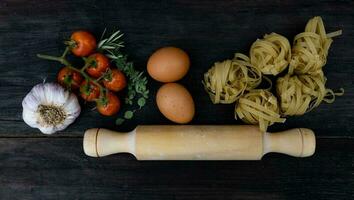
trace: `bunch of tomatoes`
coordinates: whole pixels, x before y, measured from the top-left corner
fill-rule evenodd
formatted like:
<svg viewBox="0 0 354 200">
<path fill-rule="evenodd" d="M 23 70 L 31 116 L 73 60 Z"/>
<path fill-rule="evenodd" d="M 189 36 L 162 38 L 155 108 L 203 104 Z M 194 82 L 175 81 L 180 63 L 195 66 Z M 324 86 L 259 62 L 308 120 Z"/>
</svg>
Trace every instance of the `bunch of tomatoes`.
<svg viewBox="0 0 354 200">
<path fill-rule="evenodd" d="M 59 72 L 57 76 L 57 81 L 63 86 L 70 89 L 75 92 L 78 92 L 81 97 L 86 101 L 91 102 L 95 102 L 97 109 L 102 115 L 109 116 L 116 114 L 120 109 L 121 103 L 119 97 L 114 93 L 121 91 L 126 87 L 127 83 L 125 75 L 120 70 L 115 67 L 111 67 L 111 62 L 109 58 L 102 53 L 96 52 L 97 44 L 95 37 L 91 33 L 84 31 L 76 31 L 71 35 L 70 40 L 66 42 L 68 49 L 74 55 L 83 59 L 86 64 L 80 69 L 69 66 L 64 66 Z"/>
</svg>

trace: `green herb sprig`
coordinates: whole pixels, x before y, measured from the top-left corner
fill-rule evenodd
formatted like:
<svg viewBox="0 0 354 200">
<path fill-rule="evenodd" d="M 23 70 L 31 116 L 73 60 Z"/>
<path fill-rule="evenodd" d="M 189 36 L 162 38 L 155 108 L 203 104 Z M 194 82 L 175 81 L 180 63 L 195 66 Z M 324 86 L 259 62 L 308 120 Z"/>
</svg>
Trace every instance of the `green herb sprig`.
<svg viewBox="0 0 354 200">
<path fill-rule="evenodd" d="M 98 44 L 98 50 L 106 54 L 106 56 L 110 58 L 119 70 L 121 70 L 126 76 L 128 80 L 127 95 L 125 99 L 125 103 L 129 105 L 133 106 L 133 109 L 128 109 L 124 114 L 124 115 L 116 120 L 117 125 L 123 124 L 125 120 L 131 119 L 134 117 L 134 113 L 139 110 L 146 104 L 146 100 L 148 99 L 149 91 L 147 88 L 147 79 L 143 72 L 138 71 L 134 67 L 133 62 L 128 61 L 127 56 L 121 52 L 121 48 L 125 46 L 121 39 L 123 35 L 119 30 L 115 32 L 111 35 L 109 37 L 105 37 L 106 31 L 105 29 Z"/>
</svg>

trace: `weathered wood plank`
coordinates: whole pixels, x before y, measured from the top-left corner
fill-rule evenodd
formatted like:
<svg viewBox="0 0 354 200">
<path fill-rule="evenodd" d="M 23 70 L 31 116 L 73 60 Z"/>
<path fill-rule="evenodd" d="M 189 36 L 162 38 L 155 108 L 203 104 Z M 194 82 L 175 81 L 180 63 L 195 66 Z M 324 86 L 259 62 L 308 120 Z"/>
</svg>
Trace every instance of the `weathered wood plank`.
<svg viewBox="0 0 354 200">
<path fill-rule="evenodd" d="M 226 106 L 212 105 L 200 82 L 204 72 L 216 61 L 231 57 L 235 51 L 247 53 L 251 43 L 262 35 L 273 31 L 283 34 L 291 39 L 297 33 L 303 30 L 307 20 L 314 15 L 322 15 L 329 31 L 343 29 L 343 35 L 335 39 L 325 68 L 329 87 L 334 88 L 344 87 L 347 93 L 331 105 L 323 105 L 311 113 L 304 116 L 291 118 L 283 125 L 274 126 L 271 130 L 282 130 L 288 127 L 306 126 L 315 130 L 318 135 L 352 137 L 354 116 L 353 98 L 354 94 L 354 64 L 352 43 L 354 44 L 353 1 L 272 1 L 265 3 L 258 1 L 156 1 L 152 2 L 136 1 L 73 1 L 63 0 L 54 2 L 33 0 L 27 1 L 22 0 L 14 1 L 5 0 L 0 3 L 0 111 L 0 135 L 32 136 L 29 132 L 39 135 L 38 131 L 31 130 L 21 120 L 21 100 L 32 86 L 40 82 L 45 78 L 52 82 L 60 66 L 56 63 L 40 60 L 35 57 L 35 53 L 59 54 L 63 49 L 62 40 L 70 35 L 73 30 L 82 29 L 92 30 L 98 37 L 103 28 L 119 28 L 125 33 L 126 51 L 139 69 L 144 70 L 147 58 L 156 48 L 166 45 L 175 45 L 183 48 L 190 54 L 192 61 L 191 71 L 181 82 L 185 84 L 194 96 L 197 108 L 197 114 L 193 124 L 239 124 L 233 118 L 233 105 Z M 170 123 L 159 114 L 154 103 L 154 95 L 160 84 L 150 80 L 149 84 L 152 94 L 147 107 L 139 113 L 137 119 L 120 127 L 114 126 L 114 118 L 100 117 L 97 113 L 85 111 L 77 122 L 63 133 L 63 135 L 81 135 L 85 129 L 98 126 L 122 130 L 131 129 L 138 124 L 158 124 Z"/>
<path fill-rule="evenodd" d="M 353 96 L 347 93 L 344 97 L 340 97 L 334 104 L 324 104 L 312 112 L 300 117 L 289 117 L 285 124 L 276 124 L 269 128 L 270 131 L 277 131 L 299 127 L 305 127 L 313 129 L 318 137 L 353 137 L 354 127 L 353 125 L 354 117 L 351 107 L 354 107 Z M 114 123 L 115 117 L 102 117 L 95 111 L 90 110 L 93 106 L 86 106 L 81 115 L 74 124 L 73 124 L 66 130 L 56 135 L 62 137 L 78 136 L 83 135 L 84 131 L 89 128 L 98 127 L 106 128 L 121 131 L 129 131 L 139 124 L 172 124 L 160 114 L 152 97 L 147 102 L 147 106 L 137 113 L 138 117 L 134 120 L 129 121 L 121 127 L 117 127 Z M 192 124 L 242 124 L 242 122 L 233 120 L 233 105 L 213 105 L 210 101 L 207 96 L 200 95 L 195 97 L 197 104 L 197 115 Z M 0 112 L 0 136 L 13 136 L 22 137 L 43 136 L 38 130 L 29 128 L 22 120 L 22 110 L 12 101 L 2 101 L 6 105 L 3 112 Z M 12 93 L 13 98 L 21 98 L 28 91 L 21 87 L 11 87 L 16 89 Z M 0 88 L 0 98 L 7 98 L 7 88 Z"/>
<path fill-rule="evenodd" d="M 328 199 L 348 199 L 353 193 L 353 157 L 354 145 L 354 139 L 321 139 L 317 141 L 318 145 L 316 154 L 312 157 L 301 159 L 273 154 L 267 156 L 261 161 L 215 162 L 139 162 L 127 154 L 111 156 L 97 159 L 86 157 L 81 149 L 82 138 L 44 138 L 40 139 L 20 138 L 4 139 L 0 140 L 0 199 L 146 199 Z"/>
<path fill-rule="evenodd" d="M 297 1 L 217 1 L 130 1 L 64 0 L 50 1 L 28 0 L 1 0 L 0 6 L 0 199 L 208 199 L 353 199 L 353 173 L 354 91 L 354 47 L 354 2 L 349 0 L 337 1 L 332 0 L 318 1 L 301 0 Z M 313 128 L 319 138 L 317 152 L 313 157 L 301 159 L 274 154 L 266 156 L 263 161 L 229 162 L 138 162 L 128 155 L 114 156 L 98 159 L 86 157 L 81 148 L 83 130 L 93 127 L 102 127 L 124 131 L 131 129 L 138 124 L 170 124 L 157 110 L 153 98 L 160 84 L 150 80 L 149 84 L 152 94 L 147 106 L 139 113 L 136 119 L 120 127 L 114 126 L 114 118 L 104 118 L 86 108 L 76 123 L 63 132 L 49 138 L 29 138 L 45 136 L 23 124 L 21 117 L 21 101 L 30 88 L 44 79 L 53 81 L 60 66 L 55 63 L 40 60 L 35 57 L 36 53 L 60 54 L 63 49 L 62 40 L 70 35 L 73 30 L 88 29 L 98 36 L 105 27 L 112 29 L 119 28 L 125 33 L 126 51 L 139 70 L 144 70 L 147 58 L 157 48 L 167 45 L 176 45 L 186 50 L 191 55 L 192 65 L 190 73 L 181 81 L 192 93 L 196 101 L 197 114 L 193 124 L 238 124 L 242 122 L 233 120 L 233 105 L 212 105 L 200 83 L 203 73 L 216 61 L 231 57 L 235 51 L 247 53 L 252 42 L 266 33 L 273 32 L 281 33 L 290 39 L 303 30 L 308 19 L 316 15 L 321 15 L 329 31 L 343 29 L 343 35 L 335 39 L 325 69 L 329 88 L 343 87 L 346 91 L 345 96 L 339 98 L 331 105 L 323 105 L 305 116 L 289 118 L 286 123 L 272 126 L 270 132 L 295 127 Z"/>
</svg>

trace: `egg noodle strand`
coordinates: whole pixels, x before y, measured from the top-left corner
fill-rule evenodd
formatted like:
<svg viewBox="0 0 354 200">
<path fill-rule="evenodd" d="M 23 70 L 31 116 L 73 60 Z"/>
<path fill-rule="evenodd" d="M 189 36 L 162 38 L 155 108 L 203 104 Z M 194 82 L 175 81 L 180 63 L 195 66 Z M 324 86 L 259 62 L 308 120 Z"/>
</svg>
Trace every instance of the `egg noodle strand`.
<svg viewBox="0 0 354 200">
<path fill-rule="evenodd" d="M 302 115 L 310 111 L 314 108 L 319 106 L 322 101 L 329 103 L 334 102 L 336 96 L 340 96 L 344 94 L 344 90 L 342 88 L 340 92 L 336 93 L 329 89 L 325 88 L 326 79 L 322 73 L 315 75 L 293 75 L 287 74 L 286 76 L 278 78 L 276 88 L 277 93 L 280 99 L 281 110 L 284 115 L 292 116 L 295 115 Z"/>
<path fill-rule="evenodd" d="M 278 78 L 276 90 L 279 97 L 281 110 L 284 115 L 301 115 L 312 110 L 314 108 L 319 106 L 322 101 L 329 103 L 334 102 L 336 96 L 340 96 L 344 94 L 344 89 L 340 88 L 340 92 L 336 93 L 332 90 L 325 87 L 326 79 L 322 70 L 322 68 L 326 63 L 329 48 L 333 41 L 331 38 L 342 34 L 341 30 L 326 34 L 322 18 L 317 16 L 309 20 L 305 28 L 305 32 L 296 35 L 294 39 L 294 45 L 292 51 L 292 58 L 289 67 L 289 74 L 284 76 L 285 77 Z M 294 72 L 296 75 L 291 76 Z"/>
<path fill-rule="evenodd" d="M 291 57 L 291 48 L 288 39 L 283 36 L 276 33 L 272 33 L 270 34 L 266 34 L 263 39 L 257 39 L 252 45 L 250 49 L 250 55 L 251 63 L 256 67 L 260 69 L 263 74 L 274 75 L 274 76 L 278 74 L 284 70 L 288 65 L 290 61 Z"/>
<path fill-rule="evenodd" d="M 245 55 L 237 52 L 232 60 L 226 60 L 222 62 L 216 62 L 212 68 L 207 71 L 204 75 L 204 79 L 203 84 L 211 99 L 214 104 L 222 103 L 227 104 L 235 102 L 244 92 L 252 89 L 257 87 L 261 82 L 261 72 L 250 63 L 250 59 Z"/>
<path fill-rule="evenodd" d="M 341 30 L 326 34 L 323 21 L 321 17 L 317 16 L 309 20 L 305 28 L 305 31 L 295 36 L 292 51 L 292 58 L 290 62 L 289 69 L 290 74 L 296 73 L 297 74 L 316 74 L 321 73 L 322 68 L 326 63 L 327 58 L 329 49 L 332 42 L 333 42 L 332 38 L 338 36 L 342 34 Z"/>
<path fill-rule="evenodd" d="M 325 87 L 326 82 L 326 78 L 323 73 L 322 68 L 326 63 L 329 48 L 332 42 L 332 38 L 342 34 L 341 30 L 326 34 L 323 22 L 321 17 L 314 17 L 308 21 L 304 32 L 295 36 L 292 50 L 287 39 L 279 34 L 273 33 L 265 35 L 263 39 L 257 39 L 252 45 L 250 51 L 250 58 L 242 54 L 236 54 L 234 59 L 215 63 L 213 67 L 205 74 L 203 83 L 210 96 L 213 103 L 232 103 L 236 101 L 235 110 L 235 119 L 239 118 L 246 123 L 251 124 L 259 124 L 260 131 L 266 131 L 267 127 L 277 122 L 281 123 L 285 122 L 284 116 L 302 115 L 319 106 L 321 102 L 333 103 L 336 96 L 340 96 L 344 94 L 344 88 L 337 92 Z M 289 66 L 288 74 L 277 79 L 276 84 L 276 92 L 279 99 L 270 92 L 272 85 L 271 80 L 261 74 L 272 75 L 276 76 L 284 70 Z M 267 89 L 255 89 L 261 82 L 263 77 L 271 86 Z"/>
<path fill-rule="evenodd" d="M 236 106 L 235 114 L 235 118 L 239 117 L 242 120 L 246 123 L 251 124 L 259 124 L 261 131 L 266 131 L 268 126 L 269 126 L 276 122 L 281 122 L 281 123 L 285 122 L 285 118 L 281 118 L 280 114 L 280 110 L 278 106 L 277 98 L 270 92 L 266 90 L 260 89 L 255 89 L 246 94 L 240 98 Z"/>
</svg>

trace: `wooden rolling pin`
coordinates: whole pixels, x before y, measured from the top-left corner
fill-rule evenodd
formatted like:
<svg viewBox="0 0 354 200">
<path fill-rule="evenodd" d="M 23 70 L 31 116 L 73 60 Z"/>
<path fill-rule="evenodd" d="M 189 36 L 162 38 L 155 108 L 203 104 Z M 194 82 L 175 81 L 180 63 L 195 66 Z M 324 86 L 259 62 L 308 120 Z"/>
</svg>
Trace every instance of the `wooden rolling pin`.
<svg viewBox="0 0 354 200">
<path fill-rule="evenodd" d="M 89 156 L 96 157 L 100 157 L 112 154 L 124 152 L 133 154 L 139 160 L 260 160 L 265 153 L 274 152 L 282 153 L 298 157 L 305 157 L 313 155 L 315 148 L 315 137 L 313 131 L 309 129 L 299 128 L 276 133 L 262 133 L 257 126 L 242 125 L 242 126 L 225 125 L 219 126 L 204 126 L 184 125 L 168 126 L 154 125 L 152 126 L 139 126 L 134 130 L 128 133 L 119 133 L 104 129 L 90 129 L 85 132 L 83 144 L 84 152 Z"/>
</svg>

